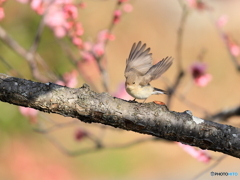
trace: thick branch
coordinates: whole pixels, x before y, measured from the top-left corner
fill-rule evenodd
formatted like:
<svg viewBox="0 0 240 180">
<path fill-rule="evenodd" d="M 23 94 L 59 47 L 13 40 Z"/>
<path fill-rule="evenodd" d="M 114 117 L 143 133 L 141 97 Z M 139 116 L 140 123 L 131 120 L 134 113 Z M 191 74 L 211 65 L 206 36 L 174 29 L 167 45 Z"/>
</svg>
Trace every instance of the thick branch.
<svg viewBox="0 0 240 180">
<path fill-rule="evenodd" d="M 40 83 L 8 76 L 0 73 L 0 100 L 6 102 L 17 105 L 31 107 L 44 112 L 62 114 L 60 115 L 76 118 L 87 123 L 100 123 L 123 129 L 151 135 L 173 141 L 177 141 L 204 149 L 222 152 L 226 154 L 240 158 L 240 129 L 231 126 L 204 120 L 193 116 L 189 110 L 181 113 L 169 111 L 167 107 L 163 105 L 159 105 L 152 103 L 139 104 L 139 103 L 124 101 L 124 100 L 113 97 L 106 93 L 95 93 L 86 85 L 77 89 L 60 86 L 52 83 Z"/>
</svg>

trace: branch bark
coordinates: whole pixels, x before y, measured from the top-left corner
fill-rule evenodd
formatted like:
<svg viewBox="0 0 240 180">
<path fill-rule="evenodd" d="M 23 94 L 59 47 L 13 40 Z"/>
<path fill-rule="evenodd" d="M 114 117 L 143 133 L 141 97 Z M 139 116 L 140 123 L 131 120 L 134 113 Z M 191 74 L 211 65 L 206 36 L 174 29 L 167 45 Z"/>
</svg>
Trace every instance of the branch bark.
<svg viewBox="0 0 240 180">
<path fill-rule="evenodd" d="M 191 111 L 179 112 L 170 111 L 165 105 L 160 105 L 153 103 L 140 104 L 132 101 L 127 101 L 110 96 L 108 93 L 97 93 L 90 90 L 89 86 L 85 84 L 80 88 L 71 88 L 65 87 L 51 83 L 41 83 L 13 77 L 2 74 L 0 74 L 0 100 L 4 102 L 21 106 L 30 107 L 48 113 L 56 113 L 65 116 L 76 118 L 87 123 L 100 123 L 122 129 L 134 131 L 140 133 L 152 135 L 156 137 L 173 141 L 177 141 L 204 149 L 207 149 L 224 153 L 236 157 L 240 158 L 240 129 L 229 125 L 221 124 L 201 119 L 192 115 Z"/>
</svg>

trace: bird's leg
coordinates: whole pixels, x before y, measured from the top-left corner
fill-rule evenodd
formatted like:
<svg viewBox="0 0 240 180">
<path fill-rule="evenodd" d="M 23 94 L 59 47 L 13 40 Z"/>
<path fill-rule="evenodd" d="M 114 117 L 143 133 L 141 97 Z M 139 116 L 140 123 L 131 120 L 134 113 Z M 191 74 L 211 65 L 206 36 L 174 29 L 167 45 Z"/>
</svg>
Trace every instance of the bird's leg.
<svg viewBox="0 0 240 180">
<path fill-rule="evenodd" d="M 147 99 L 148 98 L 144 99 L 144 100 L 140 105 L 140 102 L 138 107 L 141 107 Z"/>
</svg>

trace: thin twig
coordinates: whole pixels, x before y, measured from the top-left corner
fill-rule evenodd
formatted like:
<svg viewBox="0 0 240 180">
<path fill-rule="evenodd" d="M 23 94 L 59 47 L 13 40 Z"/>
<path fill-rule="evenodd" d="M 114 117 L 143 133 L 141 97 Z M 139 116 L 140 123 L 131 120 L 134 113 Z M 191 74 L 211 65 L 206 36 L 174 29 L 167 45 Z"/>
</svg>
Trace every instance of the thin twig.
<svg viewBox="0 0 240 180">
<path fill-rule="evenodd" d="M 86 148 L 81 150 L 71 151 L 67 149 L 54 138 L 50 135 L 47 134 L 46 136 L 53 144 L 56 147 L 62 152 L 67 155 L 72 156 L 78 156 L 88 154 L 102 150 L 113 149 L 121 149 L 126 148 L 143 143 L 147 142 L 148 141 L 152 141 L 158 139 L 160 138 L 151 137 L 149 138 L 143 138 L 135 140 L 131 142 L 125 143 L 127 144 L 117 145 L 107 146 L 103 145 L 99 140 L 98 144 L 96 144 L 96 146 L 92 148 Z"/>
<path fill-rule="evenodd" d="M 198 105 L 193 102 L 192 102 L 185 97 L 187 96 L 180 94 L 176 94 L 175 92 L 175 96 L 180 100 L 182 101 L 180 102 L 183 102 L 188 106 L 192 108 L 194 108 L 200 112 L 202 112 L 202 113 L 206 115 L 204 116 L 208 116 L 211 114 L 207 111 L 208 110 Z"/>
<path fill-rule="evenodd" d="M 211 116 L 206 116 L 205 118 L 208 120 L 217 122 L 226 121 L 230 118 L 234 116 L 240 116 L 240 105 L 237 106 L 232 108 L 225 109 L 227 110 L 222 110 Z"/>
<path fill-rule="evenodd" d="M 15 52 L 27 60 L 28 64 L 29 62 L 30 69 L 34 78 L 40 81 L 44 82 L 48 82 L 49 80 L 49 79 L 41 75 L 37 66 L 36 62 L 37 61 L 44 63 L 44 60 L 39 56 L 41 55 L 37 54 L 34 56 L 28 53 L 28 51 L 18 44 L 12 37 L 8 35 L 6 31 L 0 26 L 0 39 L 7 45 Z M 49 72 L 49 68 L 47 68 L 46 71 Z M 36 59 L 36 61 L 34 60 Z"/>
<path fill-rule="evenodd" d="M 240 64 L 238 62 L 237 58 L 232 54 L 228 44 L 228 38 L 229 38 L 227 34 L 216 24 L 215 19 L 214 21 L 212 17 L 211 16 L 211 20 L 215 27 L 225 46 L 230 57 L 237 71 L 240 71 Z"/>
<path fill-rule="evenodd" d="M 102 63 L 103 59 L 106 57 L 106 53 L 103 54 L 103 55 L 97 58 L 98 57 L 95 57 L 98 65 L 98 67 L 102 76 L 102 83 L 105 91 L 108 92 L 109 92 L 109 79 L 108 74 L 104 67 L 103 67 L 101 63 Z M 112 33 L 114 26 L 115 28 L 115 24 L 113 20 L 114 19 L 112 19 L 108 28 L 108 33 L 110 34 Z M 121 2 L 117 1 L 113 12 L 117 10 L 122 4 Z M 104 41 L 104 45 L 105 49 L 109 42 L 109 38 L 108 38 Z"/>
<path fill-rule="evenodd" d="M 13 71 L 9 74 L 13 74 L 15 76 L 16 75 L 18 77 L 24 77 L 19 73 L 21 72 L 19 72 L 15 69 L 1 56 L 0 57 L 0 61 L 11 71 Z"/>
<path fill-rule="evenodd" d="M 66 128 L 67 126 L 71 126 L 76 124 L 79 123 L 78 121 L 74 120 L 75 121 L 71 121 L 66 123 L 58 123 L 50 127 L 46 128 L 34 128 L 33 130 L 39 133 L 48 133 L 52 132 L 61 128 Z"/>
<path fill-rule="evenodd" d="M 65 52 L 68 58 L 74 67 L 77 67 L 78 65 L 79 60 L 76 58 L 72 52 L 71 48 L 64 42 L 61 40 L 62 41 L 58 41 L 58 42 L 62 48 Z M 92 82 L 87 80 L 88 79 L 83 76 L 81 76 L 84 80 L 85 82 L 89 83 L 91 88 L 95 91 L 99 92 L 99 91 L 96 85 Z M 81 75 L 81 70 L 80 72 L 79 68 L 76 68 L 76 69 L 79 75 L 80 73 Z"/>
<path fill-rule="evenodd" d="M 192 179 L 195 180 L 196 180 L 206 173 L 208 172 L 219 164 L 223 159 L 227 157 L 226 155 L 223 155 L 221 156 L 210 166 L 198 174 Z"/>
<path fill-rule="evenodd" d="M 179 26 L 177 33 L 176 53 L 176 60 L 178 71 L 178 72 L 172 87 L 167 91 L 169 91 L 169 95 L 167 101 L 167 106 L 170 107 L 172 98 L 172 96 L 175 92 L 180 84 L 181 81 L 185 73 L 184 73 L 182 65 L 182 54 L 183 38 L 184 28 L 188 15 L 188 10 L 186 5 L 180 1 L 179 2 L 182 9 L 182 13 Z"/>
</svg>

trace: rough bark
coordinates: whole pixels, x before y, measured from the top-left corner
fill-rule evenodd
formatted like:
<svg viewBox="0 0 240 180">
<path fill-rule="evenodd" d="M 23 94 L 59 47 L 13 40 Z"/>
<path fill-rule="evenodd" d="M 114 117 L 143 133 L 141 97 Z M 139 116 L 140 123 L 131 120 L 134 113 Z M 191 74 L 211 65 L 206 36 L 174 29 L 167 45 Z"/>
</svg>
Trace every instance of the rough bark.
<svg viewBox="0 0 240 180">
<path fill-rule="evenodd" d="M 71 88 L 65 87 L 51 83 L 41 83 L 13 77 L 2 74 L 0 74 L 0 100 L 4 102 L 21 106 L 30 107 L 48 113 L 56 113 L 65 116 L 76 118 L 87 123 L 100 123 L 122 129 L 134 131 L 140 133 L 147 134 L 173 141 L 177 141 L 204 149 L 207 149 L 224 153 L 236 157 L 240 158 L 240 129 L 229 125 L 221 124 L 201 119 L 192 115 L 191 111 L 179 112 L 170 111 L 165 105 L 160 105 L 153 103 L 140 104 L 132 101 L 127 101 L 113 97 L 106 93 L 97 93 L 90 90 L 89 86 L 85 84 L 80 88 Z"/>
</svg>

